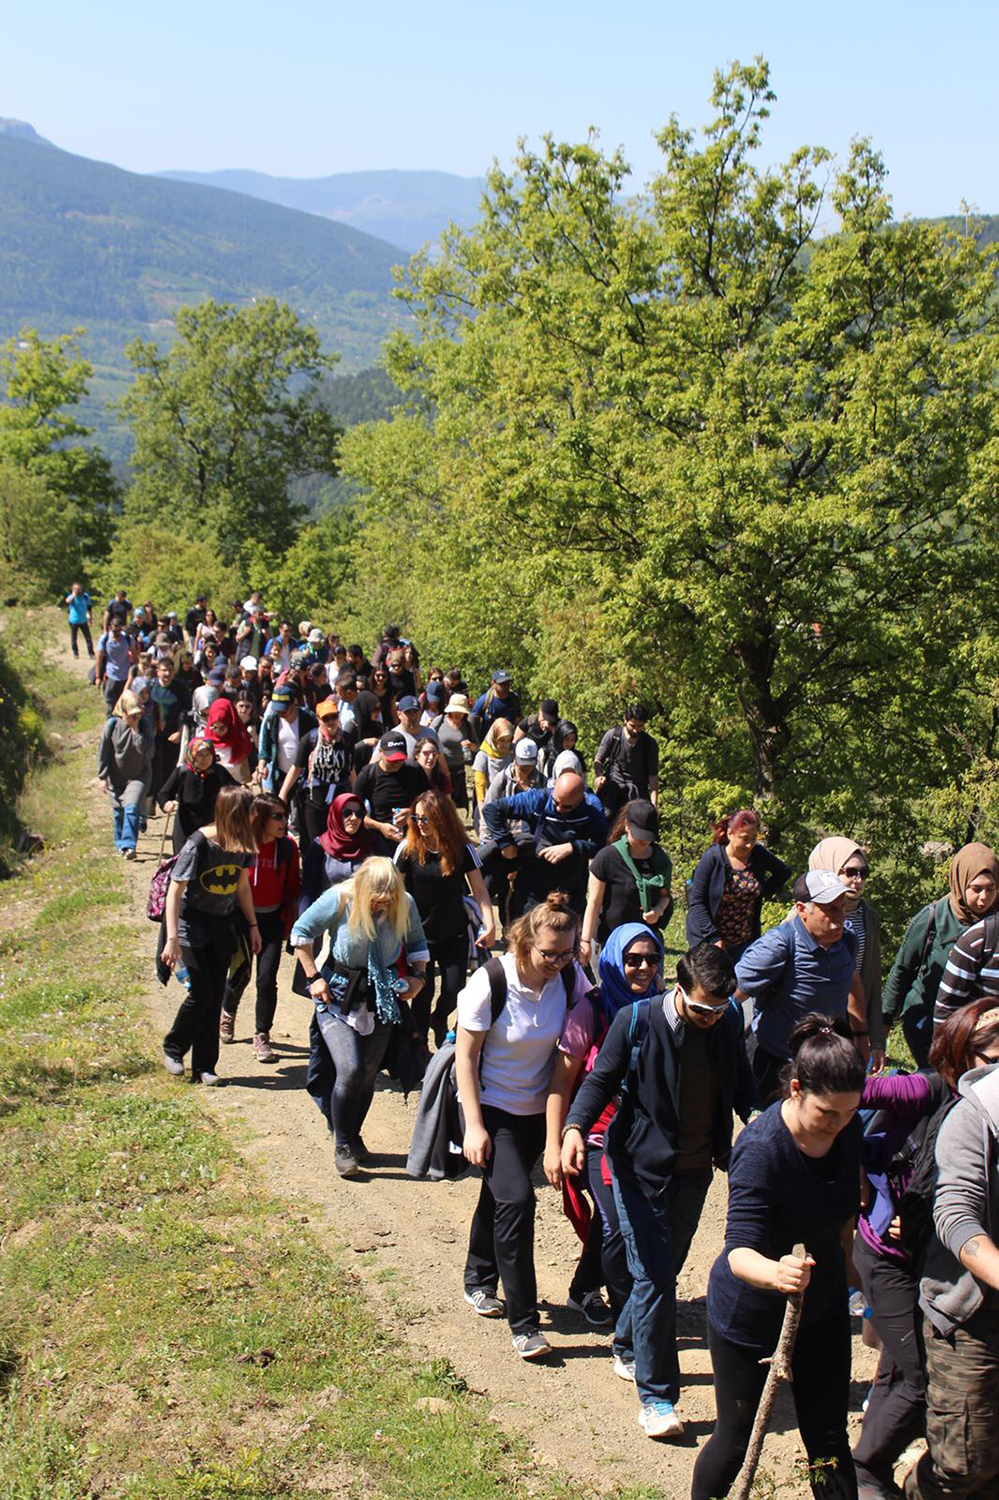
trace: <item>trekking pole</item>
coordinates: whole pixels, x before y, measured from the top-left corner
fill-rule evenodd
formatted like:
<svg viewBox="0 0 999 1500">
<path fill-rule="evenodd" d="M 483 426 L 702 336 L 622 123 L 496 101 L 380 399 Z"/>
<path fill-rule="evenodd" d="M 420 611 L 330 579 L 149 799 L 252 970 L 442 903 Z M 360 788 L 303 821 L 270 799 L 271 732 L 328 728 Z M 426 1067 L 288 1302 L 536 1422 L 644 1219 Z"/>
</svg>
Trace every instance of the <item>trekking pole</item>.
<svg viewBox="0 0 999 1500">
<path fill-rule="evenodd" d="M 165 819 L 158 859 L 158 864 L 161 864 L 163 860 L 163 855 L 167 834 L 171 827 L 174 816 L 174 814 L 170 814 Z"/>
<path fill-rule="evenodd" d="M 729 1500 L 749 1500 L 751 1490 L 775 1400 L 779 1381 L 783 1378 L 791 1380 L 790 1365 L 801 1315 L 803 1293 L 788 1296 L 781 1331 L 775 1352 L 768 1360 L 769 1368 L 757 1411 L 743 1464 L 729 1492 Z M 795 1245 L 793 1254 L 804 1259 L 806 1252 L 803 1245 Z"/>
</svg>

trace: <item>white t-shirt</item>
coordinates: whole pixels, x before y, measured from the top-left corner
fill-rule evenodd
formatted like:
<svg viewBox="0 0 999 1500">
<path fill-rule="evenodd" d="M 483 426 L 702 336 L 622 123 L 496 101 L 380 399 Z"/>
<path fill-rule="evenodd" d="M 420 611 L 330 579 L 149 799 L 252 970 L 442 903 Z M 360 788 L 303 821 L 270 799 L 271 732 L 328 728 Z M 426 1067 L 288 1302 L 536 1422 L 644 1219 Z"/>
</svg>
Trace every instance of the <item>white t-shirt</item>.
<svg viewBox="0 0 999 1500">
<path fill-rule="evenodd" d="M 276 755 L 277 765 L 280 771 L 285 774 L 295 765 L 299 743 L 299 723 L 297 713 L 295 719 L 292 723 L 279 716 L 277 739 L 277 751 Z"/>
<path fill-rule="evenodd" d="M 500 957 L 507 979 L 507 1001 L 495 1025 L 490 1031 L 491 1003 L 489 980 L 485 965 L 477 970 L 457 997 L 458 1025 L 471 1032 L 489 1032 L 483 1047 L 480 1086 L 481 1102 L 520 1117 L 544 1112 L 556 1049 L 575 1057 L 585 1057 L 591 1045 L 593 1028 L 592 1008 L 586 997 L 592 986 L 578 963 L 575 967 L 574 1004 L 568 1018 L 564 984 L 560 974 L 547 983 L 539 996 L 521 983 L 512 953 Z"/>
</svg>

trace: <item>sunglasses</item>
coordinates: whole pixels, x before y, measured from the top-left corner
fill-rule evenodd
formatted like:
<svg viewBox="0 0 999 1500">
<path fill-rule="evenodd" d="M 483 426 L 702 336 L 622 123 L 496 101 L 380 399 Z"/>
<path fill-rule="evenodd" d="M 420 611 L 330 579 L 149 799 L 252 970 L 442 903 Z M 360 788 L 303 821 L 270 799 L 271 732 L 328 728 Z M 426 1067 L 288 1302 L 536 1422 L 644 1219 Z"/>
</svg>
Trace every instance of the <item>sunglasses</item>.
<svg viewBox="0 0 999 1500">
<path fill-rule="evenodd" d="M 683 999 L 685 1007 L 692 1013 L 714 1019 L 720 1018 L 728 1008 L 729 1003 L 728 999 L 723 1004 L 712 1005 L 694 1002 L 679 985 L 677 987 Z"/>
<path fill-rule="evenodd" d="M 362 817 L 362 813 L 360 809 L 355 807 L 351 807 L 344 810 L 342 816 L 345 821 L 348 819 L 359 819 Z"/>
<path fill-rule="evenodd" d="M 418 825 L 429 825 L 431 820 L 427 815 L 413 813 L 410 818 L 411 823 Z"/>
<path fill-rule="evenodd" d="M 625 954 L 623 960 L 623 964 L 625 968 L 638 968 L 645 967 L 654 968 L 658 967 L 658 955 L 641 953 L 642 954 Z"/>
<path fill-rule="evenodd" d="M 869 873 L 869 869 L 864 865 L 859 867 L 852 867 L 844 869 L 841 873 L 844 878 L 855 878 L 866 879 Z"/>
</svg>

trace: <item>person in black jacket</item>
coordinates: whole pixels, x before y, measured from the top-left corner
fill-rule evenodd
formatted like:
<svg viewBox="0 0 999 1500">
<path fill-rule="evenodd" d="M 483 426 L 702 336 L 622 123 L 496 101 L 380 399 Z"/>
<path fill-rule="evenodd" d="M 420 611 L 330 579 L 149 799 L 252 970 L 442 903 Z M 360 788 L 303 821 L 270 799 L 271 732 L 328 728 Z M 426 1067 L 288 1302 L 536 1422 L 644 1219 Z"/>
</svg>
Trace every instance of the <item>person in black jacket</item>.
<svg viewBox="0 0 999 1500">
<path fill-rule="evenodd" d="M 677 1437 L 684 1430 L 674 1408 L 679 1397 L 680 1377 L 675 1331 L 676 1279 L 689 1251 L 715 1166 L 725 1169 L 731 1149 L 733 1108 L 745 1122 L 755 1107 L 755 1091 L 744 1049 L 742 1010 L 730 1000 L 736 984 L 733 963 L 717 945 L 701 944 L 678 961 L 676 988 L 660 997 L 622 1008 L 614 1018 L 593 1068 L 570 1107 L 563 1135 L 562 1170 L 577 1175 L 584 1167 L 586 1134 L 618 1091 L 622 1102 L 607 1131 L 605 1149 L 634 1288 L 615 1329 L 615 1345 L 633 1347 L 640 1422 L 648 1437 Z"/>
<path fill-rule="evenodd" d="M 176 815 L 173 830 L 173 850 L 178 855 L 193 832 L 213 822 L 217 796 L 222 787 L 236 784 L 229 772 L 218 762 L 212 742 L 202 736 L 194 736 L 188 743 L 184 763 L 177 766 L 160 789 L 157 799 L 164 813 Z"/>
<path fill-rule="evenodd" d="M 686 937 L 689 948 L 707 942 L 722 945 L 735 963 L 747 946 L 761 935 L 761 904 L 780 890 L 791 874 L 791 868 L 758 842 L 760 829 L 759 816 L 749 808 L 724 816 L 713 828 L 714 842 L 697 863 L 689 886 L 686 922 Z"/>
</svg>

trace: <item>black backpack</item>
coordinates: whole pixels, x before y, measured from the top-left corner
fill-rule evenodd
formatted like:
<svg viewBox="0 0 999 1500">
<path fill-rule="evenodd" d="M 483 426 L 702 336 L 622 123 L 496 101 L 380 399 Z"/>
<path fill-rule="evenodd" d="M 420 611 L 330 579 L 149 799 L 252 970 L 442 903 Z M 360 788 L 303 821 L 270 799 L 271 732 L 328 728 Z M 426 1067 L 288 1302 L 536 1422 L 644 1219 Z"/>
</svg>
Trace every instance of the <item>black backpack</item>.
<svg viewBox="0 0 999 1500">
<path fill-rule="evenodd" d="M 892 1169 L 902 1153 L 906 1153 L 913 1172 L 898 1204 L 901 1224 L 901 1246 L 917 1268 L 921 1267 L 929 1243 L 934 1233 L 933 1208 L 938 1172 L 935 1152 L 937 1138 L 944 1121 L 957 1100 L 940 1080 L 945 1095 L 933 1112 L 921 1120 L 893 1160 Z"/>
</svg>

